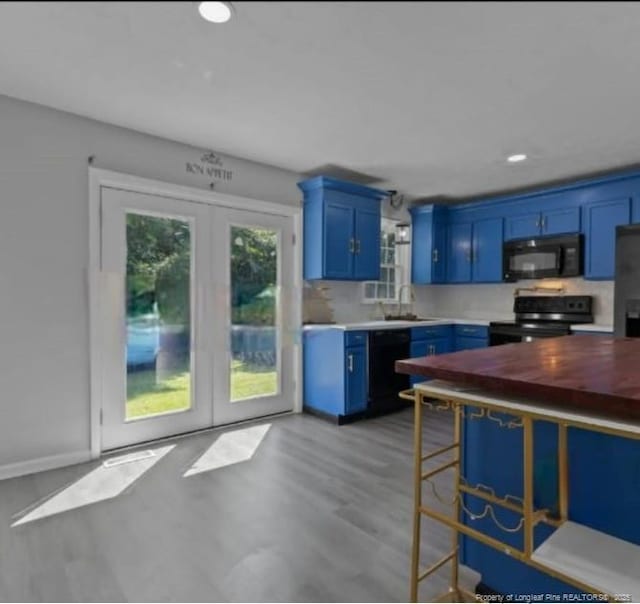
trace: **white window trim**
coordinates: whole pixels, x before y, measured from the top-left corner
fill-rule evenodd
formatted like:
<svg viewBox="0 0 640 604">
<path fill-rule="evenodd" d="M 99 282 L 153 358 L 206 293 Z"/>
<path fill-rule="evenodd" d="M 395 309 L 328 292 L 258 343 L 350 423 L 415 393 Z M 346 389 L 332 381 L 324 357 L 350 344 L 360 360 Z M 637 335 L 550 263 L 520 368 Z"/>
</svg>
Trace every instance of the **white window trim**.
<svg viewBox="0 0 640 604">
<path fill-rule="evenodd" d="M 401 286 L 410 282 L 411 245 L 404 245 L 396 246 L 396 262 L 395 281 L 395 296 L 384 298 L 368 298 L 365 294 L 367 284 L 376 283 L 380 281 L 367 281 L 362 283 L 361 294 L 361 300 L 363 304 L 376 304 L 380 303 L 387 304 L 391 304 L 398 303 L 398 296 Z M 395 231 L 396 227 L 400 220 L 383 217 L 381 221 L 381 230 L 390 231 Z"/>
</svg>

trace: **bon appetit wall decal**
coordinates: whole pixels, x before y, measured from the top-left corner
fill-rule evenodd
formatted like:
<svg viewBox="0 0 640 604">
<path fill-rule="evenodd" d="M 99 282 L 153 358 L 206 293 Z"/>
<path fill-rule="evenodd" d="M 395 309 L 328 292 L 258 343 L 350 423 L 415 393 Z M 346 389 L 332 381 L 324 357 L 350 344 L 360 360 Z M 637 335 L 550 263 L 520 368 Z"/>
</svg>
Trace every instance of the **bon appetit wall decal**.
<svg viewBox="0 0 640 604">
<path fill-rule="evenodd" d="M 213 152 L 209 151 L 201 155 L 199 162 L 186 162 L 186 172 L 193 175 L 205 176 L 220 181 L 231 181 L 233 178 L 233 170 L 224 169 L 223 159 Z"/>
</svg>

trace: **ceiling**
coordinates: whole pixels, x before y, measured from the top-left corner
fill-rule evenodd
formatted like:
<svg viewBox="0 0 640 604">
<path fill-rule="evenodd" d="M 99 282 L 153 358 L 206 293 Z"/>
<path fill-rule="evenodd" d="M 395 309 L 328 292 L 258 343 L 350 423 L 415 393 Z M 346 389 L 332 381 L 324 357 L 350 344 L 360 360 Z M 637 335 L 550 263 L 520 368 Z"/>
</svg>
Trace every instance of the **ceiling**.
<svg viewBox="0 0 640 604">
<path fill-rule="evenodd" d="M 225 25 L 208 24 L 198 16 L 196 2 L 0 3 L 0 93 L 47 105 L 141 131 L 305 173 L 330 164 L 414 197 L 462 197 L 528 186 L 640 163 L 640 34 L 640 4 L 631 3 L 237 2 L 235 19 Z M 531 159 L 520 164 L 506 164 L 506 155 L 523 152 Z"/>
</svg>

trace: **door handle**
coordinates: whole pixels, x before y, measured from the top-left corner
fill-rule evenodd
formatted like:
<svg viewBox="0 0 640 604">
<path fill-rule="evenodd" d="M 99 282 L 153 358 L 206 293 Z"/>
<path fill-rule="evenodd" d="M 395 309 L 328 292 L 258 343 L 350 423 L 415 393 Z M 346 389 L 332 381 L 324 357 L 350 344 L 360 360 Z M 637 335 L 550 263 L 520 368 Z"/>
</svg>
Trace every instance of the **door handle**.
<svg viewBox="0 0 640 604">
<path fill-rule="evenodd" d="M 542 226 L 543 230 L 546 230 L 547 228 L 547 217 L 545 216 L 543 216 L 542 221 Z"/>
<path fill-rule="evenodd" d="M 434 249 L 432 254 L 433 262 L 436 263 L 438 262 L 438 248 Z"/>
<path fill-rule="evenodd" d="M 348 354 L 347 357 L 347 361 L 348 371 L 351 373 L 353 373 L 353 356 L 352 354 Z"/>
<path fill-rule="evenodd" d="M 357 238 L 356 243 L 355 252 L 356 254 L 360 254 L 361 247 L 359 238 L 358 240 Z"/>
<path fill-rule="evenodd" d="M 355 251 L 355 240 L 354 238 L 350 238 L 349 243 L 349 251 L 350 253 L 354 253 Z"/>
</svg>

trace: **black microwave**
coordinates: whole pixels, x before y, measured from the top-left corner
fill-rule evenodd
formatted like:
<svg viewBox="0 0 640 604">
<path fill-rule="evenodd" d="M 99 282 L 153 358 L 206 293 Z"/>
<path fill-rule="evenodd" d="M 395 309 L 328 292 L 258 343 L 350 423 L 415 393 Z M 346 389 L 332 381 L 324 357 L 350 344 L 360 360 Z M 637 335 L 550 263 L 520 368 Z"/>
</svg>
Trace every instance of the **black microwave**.
<svg viewBox="0 0 640 604">
<path fill-rule="evenodd" d="M 561 278 L 579 276 L 583 274 L 583 236 L 579 234 L 554 237 L 549 237 L 507 241 L 503 245 L 503 281 L 516 281 L 520 279 Z"/>
</svg>

